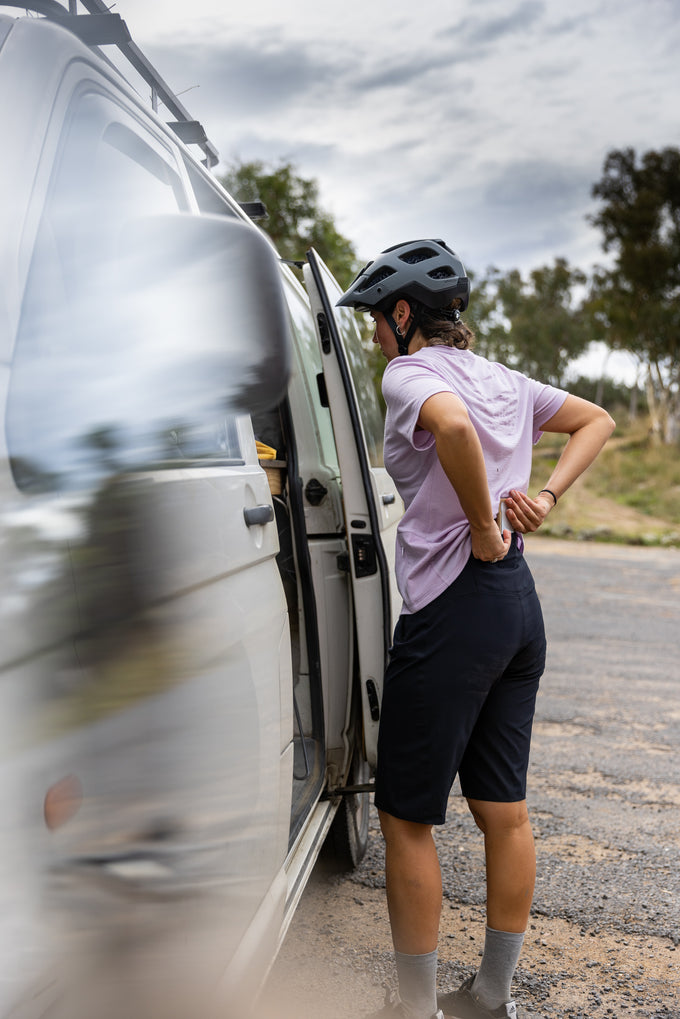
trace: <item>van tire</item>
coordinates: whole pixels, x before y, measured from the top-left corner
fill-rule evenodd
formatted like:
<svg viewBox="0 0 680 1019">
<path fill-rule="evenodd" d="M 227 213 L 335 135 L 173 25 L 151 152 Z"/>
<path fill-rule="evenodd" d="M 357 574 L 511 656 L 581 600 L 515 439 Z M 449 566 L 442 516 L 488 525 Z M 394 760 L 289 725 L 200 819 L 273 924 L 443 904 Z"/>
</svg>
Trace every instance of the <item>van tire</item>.
<svg viewBox="0 0 680 1019">
<path fill-rule="evenodd" d="M 335 869 L 342 872 L 351 871 L 360 863 L 366 853 L 369 837 L 370 793 L 364 792 L 343 796 L 329 833 L 328 842 L 333 853 Z M 354 754 L 347 782 L 351 785 L 365 784 L 369 781 L 370 773 L 369 766 L 358 748 Z"/>
</svg>

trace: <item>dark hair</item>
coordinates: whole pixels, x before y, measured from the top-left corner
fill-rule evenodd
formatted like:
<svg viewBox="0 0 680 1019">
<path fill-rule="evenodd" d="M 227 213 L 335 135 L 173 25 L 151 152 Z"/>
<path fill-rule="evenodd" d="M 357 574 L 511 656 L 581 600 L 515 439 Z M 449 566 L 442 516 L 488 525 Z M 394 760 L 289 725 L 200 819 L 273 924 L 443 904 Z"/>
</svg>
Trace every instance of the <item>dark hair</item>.
<svg viewBox="0 0 680 1019">
<path fill-rule="evenodd" d="M 460 319 L 458 309 L 462 302 L 456 298 L 446 309 L 430 308 L 405 298 L 409 303 L 417 319 L 417 326 L 428 346 L 432 346 L 440 344 L 461 349 L 469 349 L 474 345 L 475 335 L 472 329 Z"/>
</svg>

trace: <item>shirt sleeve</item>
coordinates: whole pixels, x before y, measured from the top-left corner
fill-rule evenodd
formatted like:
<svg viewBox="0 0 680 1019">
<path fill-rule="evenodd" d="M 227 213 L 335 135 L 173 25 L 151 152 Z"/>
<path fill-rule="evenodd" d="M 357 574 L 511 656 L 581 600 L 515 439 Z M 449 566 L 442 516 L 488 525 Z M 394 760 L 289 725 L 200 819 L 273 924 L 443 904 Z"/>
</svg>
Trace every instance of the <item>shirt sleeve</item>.
<svg viewBox="0 0 680 1019">
<path fill-rule="evenodd" d="M 383 375 L 382 390 L 387 407 L 388 427 L 397 432 L 415 449 L 422 450 L 429 448 L 434 442 L 434 436 L 428 431 L 416 427 L 421 408 L 427 399 L 441 392 L 453 392 L 452 388 L 430 368 L 418 362 L 414 356 L 396 358 L 388 364 Z"/>
<path fill-rule="evenodd" d="M 564 390 L 532 380 L 530 379 L 533 399 L 533 440 L 535 444 L 543 434 L 542 427 L 562 406 L 568 395 Z"/>
</svg>

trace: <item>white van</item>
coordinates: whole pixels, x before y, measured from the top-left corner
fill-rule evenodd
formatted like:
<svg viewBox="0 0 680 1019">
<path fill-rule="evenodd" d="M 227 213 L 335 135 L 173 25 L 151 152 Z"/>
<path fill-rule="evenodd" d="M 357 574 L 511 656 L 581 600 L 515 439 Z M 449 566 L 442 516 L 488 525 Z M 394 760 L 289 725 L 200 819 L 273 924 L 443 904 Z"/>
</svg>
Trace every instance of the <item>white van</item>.
<svg viewBox="0 0 680 1019">
<path fill-rule="evenodd" d="M 333 310 L 339 288 L 313 250 L 305 255 L 304 289 L 255 225 L 209 174 L 216 150 L 130 40 L 123 21 L 100 0 L 84 1 L 85 15 L 52 0 L 0 5 L 0 552 L 2 567 L 0 594 L 0 1015 L 20 1019 L 138 1019 L 247 1015 L 273 960 L 322 844 L 330 832 L 344 865 L 354 866 L 367 846 L 369 770 L 374 763 L 384 661 L 398 601 L 393 579 L 394 532 L 403 507 L 382 464 L 382 420 L 352 314 Z M 176 122 L 166 125 L 114 65 L 124 57 Z"/>
</svg>

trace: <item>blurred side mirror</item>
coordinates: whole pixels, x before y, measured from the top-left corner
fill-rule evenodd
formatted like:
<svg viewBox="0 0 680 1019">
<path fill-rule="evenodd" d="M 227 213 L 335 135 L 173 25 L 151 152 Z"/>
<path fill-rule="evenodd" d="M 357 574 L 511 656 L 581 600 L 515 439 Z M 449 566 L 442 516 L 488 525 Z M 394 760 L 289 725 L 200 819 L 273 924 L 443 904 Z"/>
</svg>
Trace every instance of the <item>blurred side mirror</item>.
<svg viewBox="0 0 680 1019">
<path fill-rule="evenodd" d="M 108 251 L 100 241 L 89 250 L 74 243 L 71 257 L 60 261 L 60 276 L 55 286 L 54 259 L 46 260 L 52 275 L 41 280 L 42 259 L 36 257 L 18 334 L 8 402 L 7 436 L 15 477 L 21 488 L 86 488 L 105 473 L 144 469 L 178 458 L 229 457 L 229 419 L 236 413 L 261 411 L 277 405 L 285 395 L 290 371 L 291 347 L 288 316 L 277 257 L 267 240 L 253 226 L 226 217 L 171 214 L 125 221 L 114 232 Z"/>
<path fill-rule="evenodd" d="M 132 334 L 137 337 L 136 348 L 156 353 L 156 365 L 146 365 L 158 386 L 170 367 L 178 371 L 177 386 L 186 389 L 185 398 L 193 399 L 192 387 L 200 382 L 208 392 L 232 411 L 256 412 L 276 405 L 285 395 L 290 369 L 289 317 L 285 306 L 278 258 L 262 234 L 245 223 L 219 216 L 154 216 L 128 224 L 121 236 L 124 248 L 118 258 L 122 310 Z"/>
</svg>

